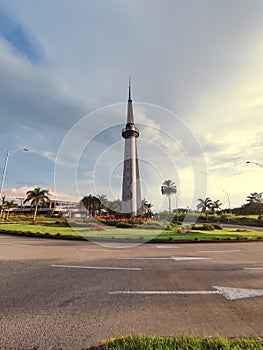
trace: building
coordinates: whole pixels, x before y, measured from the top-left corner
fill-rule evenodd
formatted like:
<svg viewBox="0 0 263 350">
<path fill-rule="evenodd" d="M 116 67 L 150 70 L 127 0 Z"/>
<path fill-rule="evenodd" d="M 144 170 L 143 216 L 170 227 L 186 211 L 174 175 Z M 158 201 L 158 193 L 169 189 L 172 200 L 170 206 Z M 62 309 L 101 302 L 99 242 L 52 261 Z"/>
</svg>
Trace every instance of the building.
<svg viewBox="0 0 263 350">
<path fill-rule="evenodd" d="M 126 127 L 122 131 L 122 136 L 125 140 L 124 160 L 123 169 L 122 196 L 122 213 L 123 213 L 130 217 L 136 216 L 141 214 L 141 196 L 140 179 L 138 159 L 137 152 L 137 139 L 139 136 L 139 131 L 135 125 L 133 113 L 133 108 L 131 96 L 131 86 L 129 80 L 129 93 L 128 97 L 127 120 Z"/>
</svg>

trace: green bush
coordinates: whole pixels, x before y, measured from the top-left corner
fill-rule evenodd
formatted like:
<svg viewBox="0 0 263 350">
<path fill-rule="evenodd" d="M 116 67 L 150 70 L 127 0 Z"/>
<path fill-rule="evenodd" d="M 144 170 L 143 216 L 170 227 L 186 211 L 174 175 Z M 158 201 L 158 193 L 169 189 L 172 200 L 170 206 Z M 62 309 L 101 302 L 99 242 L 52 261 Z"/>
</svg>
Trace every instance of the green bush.
<svg viewBox="0 0 263 350">
<path fill-rule="evenodd" d="M 209 231 L 213 231 L 215 229 L 213 225 L 214 224 L 203 224 L 202 226 L 202 230 Z"/>
</svg>

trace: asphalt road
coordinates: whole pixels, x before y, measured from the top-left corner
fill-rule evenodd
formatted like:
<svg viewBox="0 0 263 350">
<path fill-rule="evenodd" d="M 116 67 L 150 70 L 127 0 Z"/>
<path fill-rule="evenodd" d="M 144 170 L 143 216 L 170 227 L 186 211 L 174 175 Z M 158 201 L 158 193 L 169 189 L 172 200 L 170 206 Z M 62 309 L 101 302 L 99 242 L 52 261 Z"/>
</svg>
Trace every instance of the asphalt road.
<svg viewBox="0 0 263 350">
<path fill-rule="evenodd" d="M 200 336 L 211 336 L 220 335 L 229 337 L 242 336 L 263 336 L 263 242 L 243 243 L 183 244 L 142 245 L 128 248 L 110 248 L 86 242 L 77 242 L 11 237 L 0 234 L 0 349 L 61 349 L 79 350 L 98 343 L 103 339 L 128 334 L 180 335 L 186 332 Z"/>
</svg>

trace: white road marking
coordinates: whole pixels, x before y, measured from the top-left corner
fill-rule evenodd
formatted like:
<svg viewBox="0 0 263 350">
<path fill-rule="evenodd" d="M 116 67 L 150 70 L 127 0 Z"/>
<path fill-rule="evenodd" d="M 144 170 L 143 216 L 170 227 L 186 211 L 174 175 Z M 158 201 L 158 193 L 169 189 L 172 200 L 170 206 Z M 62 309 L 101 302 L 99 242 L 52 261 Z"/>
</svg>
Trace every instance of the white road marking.
<svg viewBox="0 0 263 350">
<path fill-rule="evenodd" d="M 91 248 L 84 248 L 81 250 L 92 251 L 105 251 L 109 252 L 114 251 L 124 251 L 120 249 L 109 249 L 111 248 L 107 249 L 103 249 Z"/>
<path fill-rule="evenodd" d="M 161 249 L 182 249 L 182 247 L 172 246 L 156 246 L 156 248 Z M 155 248 L 154 246 L 153 248 Z"/>
<path fill-rule="evenodd" d="M 178 261 L 184 261 L 199 260 L 208 260 L 212 258 L 200 257 L 172 257 L 173 260 Z"/>
<path fill-rule="evenodd" d="M 203 251 L 197 251 L 200 253 L 221 253 L 236 252 L 240 252 L 240 250 L 224 250 L 218 251 L 220 250 L 216 251 L 215 250 L 213 251 L 214 250 L 208 251 L 210 250 L 205 251 L 205 250 Z"/>
<path fill-rule="evenodd" d="M 263 290 L 252 289 L 234 288 L 214 286 L 212 287 L 217 290 L 211 291 L 117 291 L 109 292 L 110 295 L 122 295 L 126 294 L 133 295 L 208 295 L 219 294 L 223 295 L 226 299 L 231 300 L 246 298 L 250 298 L 254 297 L 263 296 Z"/>
<path fill-rule="evenodd" d="M 119 258 L 116 260 L 172 260 L 172 257 L 126 257 L 124 258 Z"/>
<path fill-rule="evenodd" d="M 108 270 L 122 270 L 135 271 L 139 271 L 142 269 L 140 268 L 119 267 L 108 267 L 90 266 L 86 266 L 68 265 L 50 265 L 51 267 L 68 268 L 88 269 Z"/>
<path fill-rule="evenodd" d="M 28 247 L 32 245 L 29 245 L 23 244 L 9 243 L 0 243 L 0 245 L 8 245 L 17 246 Z"/>
<path fill-rule="evenodd" d="M 198 260 L 207 260 L 212 258 L 200 257 L 177 257 L 171 256 L 173 257 L 138 257 L 128 258 L 130 257 L 124 258 L 119 258 L 116 260 L 170 260 L 181 261 Z"/>
<path fill-rule="evenodd" d="M 263 267 L 246 267 L 248 268 L 244 268 L 244 270 L 263 270 Z"/>
<path fill-rule="evenodd" d="M 121 294 L 140 295 L 199 295 L 206 294 L 204 295 L 211 294 L 222 294 L 218 291 L 113 291 L 115 292 L 110 292 L 108 293 L 112 295 L 117 294 Z"/>
</svg>

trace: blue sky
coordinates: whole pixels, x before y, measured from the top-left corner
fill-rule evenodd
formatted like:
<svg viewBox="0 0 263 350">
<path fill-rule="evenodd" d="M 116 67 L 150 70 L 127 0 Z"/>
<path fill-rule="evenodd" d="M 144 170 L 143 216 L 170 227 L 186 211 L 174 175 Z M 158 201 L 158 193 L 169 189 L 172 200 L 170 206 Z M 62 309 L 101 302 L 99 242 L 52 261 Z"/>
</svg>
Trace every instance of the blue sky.
<svg viewBox="0 0 263 350">
<path fill-rule="evenodd" d="M 143 182 L 143 195 L 153 202 L 155 211 L 167 208 L 167 203 L 160 194 L 161 181 L 172 178 L 178 186 L 178 201 L 180 206 L 195 206 L 197 197 L 206 195 L 228 206 L 225 190 L 229 193 L 232 206 L 243 204 L 249 192 L 262 192 L 262 169 L 245 161 L 262 162 L 263 62 L 263 2 L 259 0 L 246 0 L 127 1 L 115 0 L 105 1 L 81 0 L 77 2 L 65 0 L 38 2 L 34 1 L 0 0 L 0 101 L 1 135 L 0 171 L 4 164 L 4 149 L 10 150 L 27 147 L 31 152 L 17 152 L 10 156 L 5 186 L 6 195 L 19 196 L 36 185 L 61 192 L 59 196 L 74 198 L 85 193 L 105 193 L 110 199 L 121 197 L 121 163 L 124 144 L 119 132 L 125 123 L 128 77 L 131 76 L 135 119 L 141 130 L 138 146 Z"/>
</svg>

